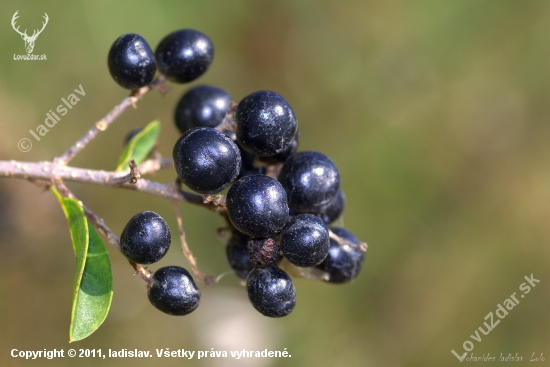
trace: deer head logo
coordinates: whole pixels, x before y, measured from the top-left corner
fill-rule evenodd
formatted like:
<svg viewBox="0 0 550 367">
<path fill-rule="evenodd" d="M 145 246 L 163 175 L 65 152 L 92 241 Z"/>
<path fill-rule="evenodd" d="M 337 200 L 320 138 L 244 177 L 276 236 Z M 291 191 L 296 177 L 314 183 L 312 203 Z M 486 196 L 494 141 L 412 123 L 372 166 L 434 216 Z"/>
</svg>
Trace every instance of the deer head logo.
<svg viewBox="0 0 550 367">
<path fill-rule="evenodd" d="M 26 30 L 23 32 L 19 31 L 19 26 L 16 27 L 16 20 L 19 16 L 18 15 L 18 11 L 16 11 L 12 18 L 11 24 L 14 30 L 21 35 L 25 43 L 25 47 L 28 54 L 32 53 L 36 40 L 39 34 L 43 31 L 47 24 L 49 19 L 46 12 L 44 16 L 45 21 L 43 24 L 42 29 L 38 30 L 34 30 L 33 34 L 30 36 L 27 35 Z"/>
</svg>

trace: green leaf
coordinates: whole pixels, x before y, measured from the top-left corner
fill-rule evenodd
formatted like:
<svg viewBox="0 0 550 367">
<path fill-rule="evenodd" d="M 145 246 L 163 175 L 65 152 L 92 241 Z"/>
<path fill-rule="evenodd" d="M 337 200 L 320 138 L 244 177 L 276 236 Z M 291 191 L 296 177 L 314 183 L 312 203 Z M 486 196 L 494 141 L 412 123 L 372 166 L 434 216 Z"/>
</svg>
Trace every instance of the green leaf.
<svg viewBox="0 0 550 367">
<path fill-rule="evenodd" d="M 160 127 L 160 123 L 157 119 L 148 124 L 145 128 L 133 137 L 126 145 L 117 165 L 117 171 L 122 171 L 129 168 L 128 164 L 133 159 L 137 165 L 146 160 L 146 159 L 153 149 L 159 136 Z"/>
<path fill-rule="evenodd" d="M 85 266 L 80 283 L 79 287 L 74 286 L 73 301 L 72 320 L 70 330 L 70 342 L 81 340 L 87 337 L 97 330 L 106 318 L 110 308 L 113 294 L 112 288 L 113 282 L 110 261 L 103 242 L 92 225 L 88 221 L 89 239 L 89 243 Z"/>
<path fill-rule="evenodd" d="M 76 268 L 73 286 L 73 296 L 70 331 L 70 342 L 81 340 L 92 334 L 104 321 L 108 313 L 112 298 L 112 275 L 110 262 L 104 244 L 95 230 L 86 218 L 84 211 L 80 203 L 74 199 L 61 197 L 55 188 L 50 189 L 58 199 L 67 218 L 76 259 Z"/>
</svg>

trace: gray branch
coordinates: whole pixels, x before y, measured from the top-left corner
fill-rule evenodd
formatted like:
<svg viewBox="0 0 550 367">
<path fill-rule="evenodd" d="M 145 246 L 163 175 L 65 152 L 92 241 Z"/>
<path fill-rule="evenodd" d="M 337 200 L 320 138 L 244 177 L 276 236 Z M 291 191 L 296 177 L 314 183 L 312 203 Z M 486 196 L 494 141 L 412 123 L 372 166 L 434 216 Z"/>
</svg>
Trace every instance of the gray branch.
<svg viewBox="0 0 550 367">
<path fill-rule="evenodd" d="M 194 194 L 177 189 L 172 185 L 168 185 L 144 179 L 140 179 L 135 183 L 123 182 L 128 175 L 126 172 L 119 172 L 87 169 L 61 165 L 51 162 L 22 162 L 21 161 L 0 161 L 0 177 L 11 178 L 16 178 L 34 181 L 39 180 L 50 182 L 55 179 L 59 178 L 65 181 L 86 183 L 109 187 L 123 188 L 140 192 L 160 197 L 171 200 L 181 201 L 203 206 L 217 212 L 221 212 L 225 210 L 224 208 L 217 206 L 213 203 L 204 203 L 202 195 Z M 159 169 L 171 165 L 167 160 L 159 160 L 158 162 L 146 161 L 137 168 L 142 167 L 147 168 L 148 173 L 155 173 L 155 168 Z"/>
</svg>

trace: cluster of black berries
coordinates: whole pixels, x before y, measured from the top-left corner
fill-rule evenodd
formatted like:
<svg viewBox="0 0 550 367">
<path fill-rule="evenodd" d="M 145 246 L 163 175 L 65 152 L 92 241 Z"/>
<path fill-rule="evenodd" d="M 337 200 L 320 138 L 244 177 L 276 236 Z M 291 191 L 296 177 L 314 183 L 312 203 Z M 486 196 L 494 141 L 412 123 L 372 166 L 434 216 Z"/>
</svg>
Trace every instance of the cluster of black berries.
<svg viewBox="0 0 550 367">
<path fill-rule="evenodd" d="M 205 72 L 213 60 L 213 45 L 210 39 L 202 33 L 191 29 L 182 29 L 166 36 L 159 44 L 154 55 L 149 45 L 142 37 L 136 34 L 126 34 L 118 38 L 111 47 L 108 57 L 108 67 L 113 78 L 121 87 L 133 90 L 150 84 L 153 80 L 157 69 L 170 80 L 177 83 L 183 83 L 195 80 Z"/>
<path fill-rule="evenodd" d="M 314 268 L 330 283 L 342 283 L 354 279 L 360 271 L 364 258 L 364 251 L 359 240 L 349 230 L 327 226 L 338 219 L 344 210 L 345 198 L 340 186 L 340 174 L 331 159 L 318 152 L 296 152 L 299 138 L 297 119 L 289 103 L 280 95 L 271 91 L 258 91 L 246 96 L 236 106 L 228 93 L 217 87 L 202 85 L 190 89 L 183 96 L 175 109 L 175 123 L 182 134 L 172 150 L 177 176 L 190 189 L 207 197 L 229 187 L 225 200 L 226 215 L 231 225 L 226 253 L 229 264 L 238 276 L 246 280 L 249 299 L 254 307 L 265 316 L 280 317 L 289 314 L 294 308 L 296 301 L 295 288 L 289 275 L 278 266 L 285 262 L 300 268 Z M 144 39 L 134 34 L 121 36 L 113 45 L 109 54 L 109 67 L 114 79 L 124 88 L 135 89 L 152 83 L 156 67 L 170 80 L 181 83 L 196 79 L 206 71 L 213 59 L 213 46 L 209 38 L 200 32 L 186 29 L 174 32 L 161 41 L 154 55 Z M 165 221 L 155 212 L 141 212 L 131 219 L 121 236 L 121 251 L 132 261 L 142 264 L 154 263 L 164 256 L 170 244 L 170 233 Z M 172 266 L 157 270 L 148 293 L 151 303 L 163 312 L 175 315 L 183 315 L 195 310 L 200 300 L 200 293 L 189 273 L 183 268 Z"/>
</svg>

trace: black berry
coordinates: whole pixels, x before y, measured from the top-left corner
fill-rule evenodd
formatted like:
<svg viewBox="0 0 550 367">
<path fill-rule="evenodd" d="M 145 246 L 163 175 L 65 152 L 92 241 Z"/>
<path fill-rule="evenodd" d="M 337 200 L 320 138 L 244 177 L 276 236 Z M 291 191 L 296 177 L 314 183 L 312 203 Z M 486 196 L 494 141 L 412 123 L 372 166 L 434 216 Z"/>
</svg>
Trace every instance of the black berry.
<svg viewBox="0 0 550 367">
<path fill-rule="evenodd" d="M 172 81 L 179 83 L 185 83 L 196 79 L 206 72 L 213 59 L 214 51 L 213 45 L 210 39 L 204 34 L 198 31 L 191 29 L 183 29 L 174 32 L 166 36 L 158 45 L 155 54 L 158 65 L 159 71 Z"/>
<path fill-rule="evenodd" d="M 120 239 L 120 244 L 121 252 L 130 260 L 139 264 L 151 264 L 160 260 L 166 253 L 170 247 L 171 239 L 171 234 L 168 226 L 166 222 L 161 216 L 154 212 L 150 211 L 144 211 L 135 215 L 129 220 L 122 233 Z"/>
<path fill-rule="evenodd" d="M 241 161 L 240 151 L 236 144 L 228 137 L 224 134 L 212 128 L 195 128 L 182 135 L 176 143 L 173 150 L 173 157 L 176 170 L 179 177 L 185 185 L 197 192 L 204 194 L 209 194 L 216 193 L 222 190 L 232 183 L 237 177 L 240 171 Z"/>
<path fill-rule="evenodd" d="M 311 214 L 301 214 L 292 218 L 284 229 L 281 234 L 281 249 L 285 257 L 293 264 L 300 267 L 308 267 L 318 265 L 326 258 L 329 248 L 329 235 L 327 227 L 321 219 Z"/>
<path fill-rule="evenodd" d="M 307 151 L 309 152 L 299 152 L 289 157 L 285 162 L 278 178 L 288 195 L 289 207 L 299 213 L 311 213 L 316 214 L 321 212 L 334 198 L 337 194 L 340 186 L 340 175 L 337 168 L 330 158 L 321 153 Z"/>
<path fill-rule="evenodd" d="M 154 54 L 146 41 L 140 36 L 136 34 L 125 34 L 118 38 L 111 47 L 108 56 L 108 65 L 111 75 L 115 81 L 124 88 L 133 90 L 140 88 L 149 84 L 153 81 L 156 70 L 156 63 Z"/>
<path fill-rule="evenodd" d="M 240 231 L 254 238 L 265 238 L 280 231 L 286 223 L 289 218 L 286 193 L 279 182 L 267 176 L 259 174 L 253 174 L 241 178 L 235 182 L 228 192 L 226 198 L 227 213 L 232 224 Z"/>
<path fill-rule="evenodd" d="M 343 212 L 345 208 L 345 196 L 342 190 L 340 189 L 337 194 L 332 200 L 322 211 L 319 216 L 326 224 L 330 224 L 340 217 Z"/>
<path fill-rule="evenodd" d="M 263 239 L 250 239 L 248 243 L 248 252 L 251 263 L 256 267 L 264 268 L 270 266 L 274 266 L 279 258 L 279 248 L 277 244 L 274 239 L 270 238 Z"/>
<path fill-rule="evenodd" d="M 293 110 L 286 100 L 280 95 L 271 91 L 259 91 L 251 94 L 241 100 L 237 107 L 235 115 L 236 123 L 236 136 L 239 143 L 244 149 L 258 156 L 272 156 L 286 150 L 291 144 L 295 136 L 297 129 L 297 121 Z"/>
<path fill-rule="evenodd" d="M 365 253 L 359 249 L 348 245 L 341 245 L 331 238 L 329 251 L 325 260 L 318 267 L 329 274 L 328 282 L 335 283 L 342 283 L 347 282 L 357 277 L 361 269 L 365 257 Z M 338 236 L 355 245 L 359 245 L 360 241 L 350 232 L 345 229 L 337 227 L 331 227 L 330 229 Z"/>
<path fill-rule="evenodd" d="M 177 105 L 175 112 L 175 122 L 181 133 L 185 133 L 189 129 L 197 127 L 215 127 L 221 123 L 229 109 L 231 100 L 230 95 L 222 89 L 213 86 L 201 85 L 188 90 L 182 97 Z"/>
<path fill-rule="evenodd" d="M 198 307 L 200 300 L 201 294 L 188 271 L 183 268 L 176 266 L 169 266 L 158 269 L 154 274 L 152 286 L 148 290 L 148 297 L 152 305 L 163 312 L 171 315 L 182 316 L 190 313 Z"/>
<path fill-rule="evenodd" d="M 273 317 L 282 317 L 287 315 L 294 309 L 296 302 L 296 295 L 294 286 L 290 277 L 282 270 L 276 267 L 269 267 L 267 268 L 256 268 L 251 271 L 247 279 L 247 289 L 249 299 L 254 307 L 261 313 L 266 316 Z"/>
<path fill-rule="evenodd" d="M 234 229 L 226 247 L 226 256 L 229 264 L 234 272 L 242 279 L 246 280 L 249 273 L 254 267 L 250 260 L 247 245 L 250 237 Z"/>
<path fill-rule="evenodd" d="M 268 164 L 276 164 L 284 162 L 289 157 L 295 153 L 297 149 L 299 141 L 299 131 L 297 131 L 296 134 L 288 148 L 281 152 L 272 156 L 264 157 L 260 157 L 261 161 Z"/>
</svg>

